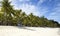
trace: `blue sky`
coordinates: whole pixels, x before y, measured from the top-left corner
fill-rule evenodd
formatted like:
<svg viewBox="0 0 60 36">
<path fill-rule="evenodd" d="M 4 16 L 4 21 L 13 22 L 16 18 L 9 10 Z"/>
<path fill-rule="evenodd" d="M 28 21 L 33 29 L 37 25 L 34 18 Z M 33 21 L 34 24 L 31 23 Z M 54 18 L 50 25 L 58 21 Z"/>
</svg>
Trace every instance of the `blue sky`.
<svg viewBox="0 0 60 36">
<path fill-rule="evenodd" d="M 9 0 L 12 1 L 11 5 L 14 5 L 15 10 L 16 9 L 22 9 L 24 13 L 25 12 L 27 14 L 33 13 L 34 15 L 39 16 L 45 16 L 46 18 L 54 20 L 60 22 L 60 0 Z"/>
</svg>

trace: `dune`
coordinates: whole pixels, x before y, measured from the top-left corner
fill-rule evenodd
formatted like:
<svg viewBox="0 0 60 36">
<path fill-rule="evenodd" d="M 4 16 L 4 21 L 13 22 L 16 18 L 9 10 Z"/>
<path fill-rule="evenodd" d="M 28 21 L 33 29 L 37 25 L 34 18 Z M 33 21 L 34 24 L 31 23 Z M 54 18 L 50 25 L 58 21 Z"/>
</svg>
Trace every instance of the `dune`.
<svg viewBox="0 0 60 36">
<path fill-rule="evenodd" d="M 60 36 L 60 28 L 49 28 L 37 27 L 22 27 L 10 26 L 0 26 L 0 36 Z"/>
</svg>

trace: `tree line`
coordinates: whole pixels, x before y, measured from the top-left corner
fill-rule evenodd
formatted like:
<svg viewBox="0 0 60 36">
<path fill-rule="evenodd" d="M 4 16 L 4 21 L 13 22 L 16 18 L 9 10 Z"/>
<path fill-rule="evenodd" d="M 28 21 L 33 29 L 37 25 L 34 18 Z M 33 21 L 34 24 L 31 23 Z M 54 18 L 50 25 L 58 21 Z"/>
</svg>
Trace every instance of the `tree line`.
<svg viewBox="0 0 60 36">
<path fill-rule="evenodd" d="M 32 13 L 28 15 L 26 15 L 24 11 L 23 13 L 21 9 L 14 9 L 12 5 L 11 6 L 11 2 L 8 1 L 10 0 L 2 0 L 0 3 L 1 4 L 0 17 L 0 25 L 15 26 L 18 26 L 18 24 L 25 26 L 36 27 L 60 27 L 60 25 L 57 21 L 51 20 L 49 20 L 43 16 L 41 17 L 33 15 L 33 13 Z"/>
</svg>

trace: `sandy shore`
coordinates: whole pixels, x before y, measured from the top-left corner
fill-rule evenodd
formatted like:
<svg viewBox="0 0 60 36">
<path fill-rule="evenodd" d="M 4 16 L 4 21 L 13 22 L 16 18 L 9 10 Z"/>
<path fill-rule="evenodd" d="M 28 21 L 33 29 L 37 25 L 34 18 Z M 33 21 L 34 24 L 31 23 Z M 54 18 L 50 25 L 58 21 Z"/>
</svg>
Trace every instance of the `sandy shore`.
<svg viewBox="0 0 60 36">
<path fill-rule="evenodd" d="M 60 36 L 60 30 L 59 32 L 60 28 L 48 28 L 36 27 L 21 27 L 9 26 L 0 26 L 0 36 Z"/>
</svg>

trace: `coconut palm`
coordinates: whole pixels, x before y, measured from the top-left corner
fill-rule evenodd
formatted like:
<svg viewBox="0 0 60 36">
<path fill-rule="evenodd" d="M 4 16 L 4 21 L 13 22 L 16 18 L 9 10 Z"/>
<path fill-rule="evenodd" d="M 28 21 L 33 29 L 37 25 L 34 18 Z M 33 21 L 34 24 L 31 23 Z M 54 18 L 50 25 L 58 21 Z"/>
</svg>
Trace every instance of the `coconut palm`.
<svg viewBox="0 0 60 36">
<path fill-rule="evenodd" d="M 7 24 L 11 25 L 9 24 L 12 18 L 13 11 L 12 13 L 13 9 L 13 7 L 9 4 L 12 3 L 8 1 L 10 0 L 4 0 L 0 3 L 2 4 L 1 8 L 1 12 L 4 12 L 4 24 L 7 25 L 9 25 Z M 8 22 L 9 22 L 9 23 L 8 24 Z"/>
</svg>

